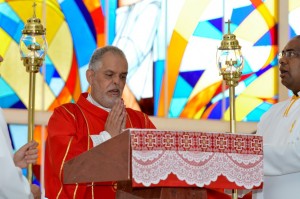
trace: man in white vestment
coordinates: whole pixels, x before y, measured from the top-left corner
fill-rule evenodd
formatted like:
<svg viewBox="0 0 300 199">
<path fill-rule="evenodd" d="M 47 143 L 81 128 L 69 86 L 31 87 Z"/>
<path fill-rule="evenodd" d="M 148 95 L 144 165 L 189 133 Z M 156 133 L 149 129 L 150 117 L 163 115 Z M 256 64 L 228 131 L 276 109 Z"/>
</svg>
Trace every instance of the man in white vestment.
<svg viewBox="0 0 300 199">
<path fill-rule="evenodd" d="M 282 84 L 293 92 L 294 96 L 287 100 L 278 103 L 271 107 L 270 110 L 263 115 L 258 125 L 257 134 L 263 135 L 264 145 L 264 182 L 263 189 L 258 191 L 253 191 L 253 199 L 295 199 L 300 198 L 300 102 L 299 98 L 300 92 L 300 35 L 290 40 L 278 57 L 279 59 L 279 70 Z"/>
<path fill-rule="evenodd" d="M 6 123 L 4 118 L 2 109 L 0 107 L 0 199 L 30 199 L 34 198 L 36 199 L 41 197 L 41 193 L 38 186 L 34 185 L 30 185 L 26 178 L 23 176 L 21 168 L 26 168 L 28 165 L 36 162 L 38 156 L 38 152 L 37 147 L 38 143 L 34 141 L 28 143 L 23 146 L 17 151 L 13 155 L 13 151 Z M 0 55 L 0 63 L 3 59 Z"/>
</svg>

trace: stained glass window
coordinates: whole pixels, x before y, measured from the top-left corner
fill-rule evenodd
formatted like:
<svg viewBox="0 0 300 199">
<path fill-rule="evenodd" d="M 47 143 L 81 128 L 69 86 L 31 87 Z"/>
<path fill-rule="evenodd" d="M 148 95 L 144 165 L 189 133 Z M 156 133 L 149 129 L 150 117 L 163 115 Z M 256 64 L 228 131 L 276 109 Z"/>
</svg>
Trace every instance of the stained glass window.
<svg viewBox="0 0 300 199">
<path fill-rule="evenodd" d="M 127 106 L 142 110 L 155 116 L 164 116 L 172 118 L 179 118 L 229 120 L 229 94 L 216 65 L 216 53 L 223 35 L 227 30 L 225 23 L 229 18 L 232 22 L 230 28 L 240 42 L 244 59 L 244 69 L 239 83 L 236 89 L 236 120 L 241 121 L 250 121 L 257 122 L 260 118 L 278 99 L 278 61 L 276 56 L 278 49 L 278 6 L 275 0 L 256 1 L 240 0 L 199 0 L 195 1 L 187 0 L 161 0 L 123 1 L 86 0 L 80 1 L 66 0 L 62 1 L 48 0 L 38 2 L 36 14 L 42 21 L 46 28 L 46 36 L 49 48 L 44 65 L 37 75 L 36 86 L 36 110 L 51 111 L 56 107 L 64 103 L 75 102 L 81 93 L 88 90 L 88 84 L 85 78 L 85 72 L 91 55 L 96 48 L 106 45 L 115 45 L 124 50 L 129 62 L 129 73 L 124 96 Z M 32 2 L 20 0 L 8 0 L 0 2 L 0 54 L 5 58 L 0 68 L 0 107 L 5 108 L 27 109 L 28 104 L 28 76 L 20 59 L 18 46 L 22 30 L 27 19 L 32 16 Z M 289 14 L 290 38 L 300 33 L 300 27 L 298 23 L 300 12 L 300 3 L 295 0 L 290 0 Z M 26 126 L 11 124 L 9 128 L 15 149 L 25 142 Z M 36 128 L 36 139 L 40 136 L 41 128 Z"/>
</svg>

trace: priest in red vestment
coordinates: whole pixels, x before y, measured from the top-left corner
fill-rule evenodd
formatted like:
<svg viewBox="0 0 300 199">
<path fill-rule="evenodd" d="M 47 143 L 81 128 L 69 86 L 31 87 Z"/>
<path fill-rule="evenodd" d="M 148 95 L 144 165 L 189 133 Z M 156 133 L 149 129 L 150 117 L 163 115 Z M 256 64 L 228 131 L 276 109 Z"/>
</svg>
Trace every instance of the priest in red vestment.
<svg viewBox="0 0 300 199">
<path fill-rule="evenodd" d="M 91 87 L 91 93 L 82 93 L 76 104 L 73 103 L 65 104 L 55 109 L 48 123 L 48 136 L 46 142 L 45 167 L 45 185 L 46 197 L 49 199 L 59 199 L 74 198 L 87 199 L 91 198 L 104 199 L 111 199 L 115 198 L 116 188 L 114 182 L 108 182 L 102 186 L 91 184 L 73 184 L 69 185 L 63 184 L 63 164 L 67 161 L 105 141 L 121 133 L 125 128 L 156 128 L 145 113 L 128 108 L 126 108 L 121 98 L 126 81 L 128 66 L 124 53 L 118 48 L 111 46 L 106 46 L 95 51 L 89 63 L 89 68 L 86 73 L 86 77 Z"/>
<path fill-rule="evenodd" d="M 99 199 L 115 199 L 116 187 L 114 182 L 103 183 L 102 186 L 91 184 L 63 184 L 63 177 L 64 175 L 63 166 L 65 162 L 119 134 L 126 128 L 145 128 L 150 129 L 156 128 L 145 113 L 128 108 L 126 108 L 122 99 L 122 94 L 126 81 L 128 66 L 126 58 L 123 52 L 116 47 L 111 46 L 107 46 L 102 48 L 97 49 L 92 56 L 86 75 L 87 80 L 91 87 L 91 93 L 82 93 L 77 102 L 73 103 L 65 104 L 56 108 L 48 123 L 48 136 L 46 141 L 45 168 L 45 190 L 47 199 L 67 199 L 71 198 L 88 199 L 92 198 Z M 226 199 L 231 197 L 220 191 L 207 189 L 208 199 L 222 198 Z"/>
</svg>

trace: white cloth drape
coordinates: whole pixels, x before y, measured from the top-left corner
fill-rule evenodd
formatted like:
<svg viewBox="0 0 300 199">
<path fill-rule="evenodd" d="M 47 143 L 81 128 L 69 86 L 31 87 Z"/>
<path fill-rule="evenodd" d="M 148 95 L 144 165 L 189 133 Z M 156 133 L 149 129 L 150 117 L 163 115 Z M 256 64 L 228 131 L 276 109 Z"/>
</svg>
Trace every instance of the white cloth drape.
<svg viewBox="0 0 300 199">
<path fill-rule="evenodd" d="M 0 199 L 24 199 L 33 198 L 33 197 L 30 191 L 30 187 L 28 182 L 26 178 L 22 174 L 21 168 L 16 167 L 13 161 L 13 152 L 10 139 L 8 132 L 7 125 L 4 118 L 3 113 L 0 107 Z"/>
</svg>

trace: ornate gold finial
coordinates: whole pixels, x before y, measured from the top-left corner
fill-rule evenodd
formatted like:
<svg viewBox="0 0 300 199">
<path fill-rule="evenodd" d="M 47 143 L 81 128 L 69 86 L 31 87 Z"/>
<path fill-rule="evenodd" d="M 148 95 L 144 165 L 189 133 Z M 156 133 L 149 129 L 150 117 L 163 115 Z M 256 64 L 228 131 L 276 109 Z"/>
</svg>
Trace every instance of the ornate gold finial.
<svg viewBox="0 0 300 199">
<path fill-rule="evenodd" d="M 33 8 L 33 16 L 27 20 L 27 24 L 26 22 L 24 29 L 22 30 L 22 34 L 35 35 L 45 35 L 46 30 L 45 29 L 41 23 L 41 21 L 40 19 L 36 17 L 36 7 L 37 5 L 35 1 L 34 2 L 32 6 Z"/>
<path fill-rule="evenodd" d="M 231 20 L 230 19 L 226 22 L 224 23 L 227 24 L 228 24 L 228 34 L 231 34 L 230 29 Z"/>
<path fill-rule="evenodd" d="M 33 8 L 33 18 L 36 18 L 36 7 L 37 5 L 35 1 L 34 2 L 32 6 Z"/>
<path fill-rule="evenodd" d="M 221 50 L 228 50 L 241 49 L 241 46 L 239 44 L 238 40 L 237 40 L 235 35 L 233 33 L 232 35 L 230 31 L 230 27 L 231 21 L 229 20 L 226 22 L 224 22 L 228 24 L 228 33 L 223 36 L 223 41 L 222 39 L 221 46 L 218 48 Z"/>
</svg>

